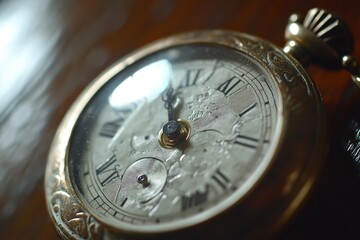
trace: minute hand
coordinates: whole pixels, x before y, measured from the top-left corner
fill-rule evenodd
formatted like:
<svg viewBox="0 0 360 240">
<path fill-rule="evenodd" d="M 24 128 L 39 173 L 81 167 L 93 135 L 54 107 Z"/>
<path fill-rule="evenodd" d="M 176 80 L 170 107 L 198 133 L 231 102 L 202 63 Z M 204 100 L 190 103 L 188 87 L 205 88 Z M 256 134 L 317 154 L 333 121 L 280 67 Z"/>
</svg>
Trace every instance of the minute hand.
<svg viewBox="0 0 360 240">
<path fill-rule="evenodd" d="M 164 105 L 165 107 L 168 111 L 168 121 L 174 120 L 173 110 L 173 106 L 176 99 L 175 97 L 173 88 L 170 85 L 166 90 L 164 94 L 162 99 L 165 103 Z"/>
<path fill-rule="evenodd" d="M 180 126 L 176 120 L 175 121 L 173 106 L 176 100 L 176 96 L 175 98 L 173 87 L 169 86 L 164 94 L 162 99 L 165 103 L 164 105 L 167 110 L 168 114 L 168 122 L 164 124 L 163 129 L 163 133 L 167 135 L 168 137 L 172 139 L 177 138 L 177 137 L 180 133 Z"/>
</svg>

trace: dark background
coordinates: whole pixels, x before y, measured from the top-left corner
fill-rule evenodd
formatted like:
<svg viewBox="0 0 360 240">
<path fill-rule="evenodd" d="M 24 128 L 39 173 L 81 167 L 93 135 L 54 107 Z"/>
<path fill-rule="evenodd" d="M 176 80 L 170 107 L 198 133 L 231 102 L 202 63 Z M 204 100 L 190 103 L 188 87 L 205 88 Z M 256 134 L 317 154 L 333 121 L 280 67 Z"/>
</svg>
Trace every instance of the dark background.
<svg viewBox="0 0 360 240">
<path fill-rule="evenodd" d="M 290 14 L 296 12 L 305 15 L 306 11 L 313 7 L 322 7 L 334 11 L 346 21 L 352 30 L 355 40 L 354 55 L 360 59 L 360 2 L 348 0 L 291 1 L 287 0 L 264 1 L 252 0 L 107 0 L 0 0 L 0 239 L 57 239 L 56 234 L 46 211 L 43 188 L 43 178 L 49 146 L 57 126 L 69 106 L 85 86 L 105 68 L 117 59 L 137 48 L 156 39 L 175 33 L 192 30 L 217 28 L 235 30 L 260 36 L 280 46 L 284 45 L 284 29 Z M 329 157 L 323 176 L 315 193 L 303 210 L 277 238 L 286 239 L 360 239 L 360 203 L 358 181 L 353 170 L 340 150 L 337 130 L 341 129 L 344 118 L 342 99 L 349 95 L 346 91 L 350 82 L 350 76 L 344 71 L 330 72 L 311 65 L 308 70 L 316 83 L 323 97 L 327 111 L 329 127 L 329 139 L 332 143 Z"/>
</svg>

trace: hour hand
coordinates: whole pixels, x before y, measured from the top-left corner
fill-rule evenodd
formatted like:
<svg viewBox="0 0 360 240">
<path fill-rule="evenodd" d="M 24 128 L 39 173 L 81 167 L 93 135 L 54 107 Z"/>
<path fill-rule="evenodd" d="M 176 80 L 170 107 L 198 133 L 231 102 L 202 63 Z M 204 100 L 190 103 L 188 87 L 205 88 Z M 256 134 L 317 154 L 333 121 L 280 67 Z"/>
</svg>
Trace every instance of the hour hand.
<svg viewBox="0 0 360 240">
<path fill-rule="evenodd" d="M 163 126 L 159 134 L 159 142 L 162 147 L 169 148 L 177 148 L 187 142 L 189 138 L 191 130 L 189 123 L 184 120 L 180 119 L 176 120 L 174 114 L 174 106 L 176 102 L 176 97 L 174 93 L 174 89 L 170 86 L 166 90 L 163 96 L 162 100 L 164 101 L 164 105 L 168 115 L 168 120 Z"/>
<path fill-rule="evenodd" d="M 176 101 L 176 97 L 173 89 L 170 84 L 167 89 L 165 91 L 162 97 L 162 99 L 164 102 L 164 106 L 167 111 L 168 115 L 168 121 L 173 120 L 174 120 L 174 106 Z"/>
<path fill-rule="evenodd" d="M 176 100 L 176 96 L 175 96 L 173 88 L 169 85 L 164 94 L 162 99 L 164 102 L 164 106 L 167 111 L 168 115 L 168 120 L 163 126 L 162 130 L 164 134 L 166 134 L 169 138 L 174 139 L 178 137 L 180 133 L 180 124 L 175 120 L 174 111 L 174 107 Z"/>
</svg>

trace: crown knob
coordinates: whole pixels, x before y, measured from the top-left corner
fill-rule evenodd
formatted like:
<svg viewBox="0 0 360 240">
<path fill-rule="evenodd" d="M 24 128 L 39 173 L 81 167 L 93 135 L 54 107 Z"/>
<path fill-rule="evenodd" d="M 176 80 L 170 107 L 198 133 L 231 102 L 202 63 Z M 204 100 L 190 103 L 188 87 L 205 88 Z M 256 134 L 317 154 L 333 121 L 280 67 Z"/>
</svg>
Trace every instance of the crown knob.
<svg viewBox="0 0 360 240">
<path fill-rule="evenodd" d="M 291 15 L 289 19 L 289 23 L 286 28 L 285 35 L 287 42 L 284 51 L 292 55 L 304 65 L 306 66 L 310 61 L 323 66 L 324 67 L 333 69 L 343 67 L 343 57 L 351 54 L 354 47 L 354 41 L 350 30 L 344 21 L 330 11 L 317 8 L 315 8 L 308 11 L 306 17 L 302 20 L 301 16 L 296 14 Z"/>
</svg>

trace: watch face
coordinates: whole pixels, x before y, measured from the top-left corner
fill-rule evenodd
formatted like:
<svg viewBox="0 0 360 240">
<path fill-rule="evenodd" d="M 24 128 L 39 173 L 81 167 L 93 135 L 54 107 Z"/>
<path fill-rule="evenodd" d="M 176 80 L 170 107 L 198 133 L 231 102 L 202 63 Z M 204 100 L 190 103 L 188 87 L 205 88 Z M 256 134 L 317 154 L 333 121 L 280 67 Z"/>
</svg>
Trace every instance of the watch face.
<svg viewBox="0 0 360 240">
<path fill-rule="evenodd" d="M 108 74 L 108 80 L 92 98 L 82 112 L 73 130 L 67 157 L 70 180 L 80 200 L 91 214 L 105 224 L 115 228 L 132 232 L 161 232 L 184 228 L 202 222 L 219 214 L 233 205 L 239 203 L 261 177 L 270 163 L 278 143 L 282 121 L 278 111 L 280 103 L 278 90 L 272 77 L 260 63 L 243 53 L 234 49 L 218 45 L 204 44 L 189 44 L 163 49 L 131 64 L 115 74 Z M 161 139 L 164 124 L 171 118 L 178 119 L 187 126 L 188 139 L 175 146 L 165 146 Z M 172 110 L 169 114 L 169 104 Z"/>
</svg>

